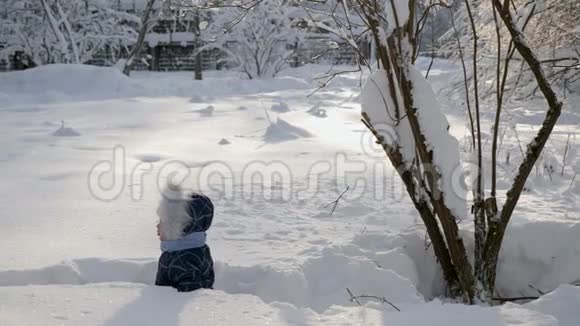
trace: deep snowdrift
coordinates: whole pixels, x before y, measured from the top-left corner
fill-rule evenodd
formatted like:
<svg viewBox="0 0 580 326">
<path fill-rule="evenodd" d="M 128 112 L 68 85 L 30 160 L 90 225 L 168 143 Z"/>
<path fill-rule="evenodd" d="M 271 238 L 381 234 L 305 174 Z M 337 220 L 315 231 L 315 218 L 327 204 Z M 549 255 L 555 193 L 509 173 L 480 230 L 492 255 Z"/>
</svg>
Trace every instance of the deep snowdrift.
<svg viewBox="0 0 580 326">
<path fill-rule="evenodd" d="M 118 69 L 107 67 L 99 67 L 88 65 L 51 64 L 19 72 L 8 72 L 0 75 L 0 101 L 10 103 L 17 98 L 19 102 L 23 101 L 48 102 L 55 101 L 65 98 L 72 100 L 95 100 L 113 98 L 137 96 L 146 93 L 145 88 L 137 82 L 125 76 Z"/>
<path fill-rule="evenodd" d="M 191 96 L 193 102 L 213 101 L 216 97 L 225 96 L 275 92 L 281 89 L 308 89 L 312 85 L 303 79 L 290 76 L 284 76 L 276 79 L 256 80 L 238 80 L 232 72 L 226 72 L 226 78 L 213 72 L 206 73 L 206 80 L 200 81 L 194 81 L 191 74 L 186 72 L 178 73 L 155 73 L 154 79 L 149 78 L 151 73 L 138 71 L 132 73 L 132 77 L 125 76 L 117 68 L 86 65 L 64 64 L 51 64 L 23 71 L 0 73 L 0 102 L 8 104 L 37 103 L 45 103 L 69 101 L 86 101 L 123 98 L 142 97 Z"/>
<path fill-rule="evenodd" d="M 477 326 L 500 325 L 576 326 L 579 317 L 577 308 L 580 303 L 580 287 L 564 286 L 538 300 L 522 306 L 511 304 L 491 308 L 439 302 L 438 298 L 427 303 L 415 290 L 426 277 L 437 278 L 434 258 L 422 248 L 420 233 L 390 235 L 375 233 L 356 236 L 350 244 L 324 248 L 318 257 L 306 260 L 302 265 L 287 270 L 265 265 L 235 266 L 216 261 L 216 290 L 179 294 L 172 289 L 155 287 L 151 285 L 156 271 L 156 259 L 110 259 L 90 258 L 76 259 L 40 269 L 13 271 L 0 271 L 0 294 L 5 301 L 0 319 L 4 325 L 49 325 L 63 323 L 75 324 L 82 321 L 86 324 L 124 325 L 128 324 L 149 325 L 173 323 L 178 324 L 192 322 L 215 325 L 237 325 L 241 322 L 258 325 L 265 323 L 297 325 L 309 324 L 316 325 L 351 325 L 361 323 L 365 325 L 421 325 L 425 323 L 460 325 L 467 323 Z M 346 288 L 354 293 L 383 296 L 396 307 L 362 298 L 357 300 L 365 306 L 361 310 L 349 299 Z M 528 267 L 517 257 L 511 257 L 510 265 Z M 526 269 L 516 270 L 519 280 L 526 277 Z M 25 315 L 22 309 L 31 309 Z"/>
<path fill-rule="evenodd" d="M 26 305 L 43 308 L 42 295 L 50 297 L 58 293 L 70 296 L 72 301 L 61 307 L 55 321 L 67 320 L 71 322 L 80 316 L 95 323 L 98 319 L 84 315 L 94 312 L 100 317 L 115 313 L 124 322 L 138 321 L 150 325 L 145 317 L 149 308 L 157 310 L 159 321 L 171 320 L 183 305 L 196 305 L 201 295 L 205 306 L 214 300 L 226 307 L 239 304 L 249 295 L 260 300 L 247 305 L 248 309 L 257 309 L 256 305 L 274 310 L 264 319 L 274 323 L 280 309 L 289 313 L 291 325 L 303 323 L 293 319 L 305 314 L 309 320 L 324 320 L 336 315 L 352 314 L 357 305 L 349 299 L 346 288 L 357 294 L 369 294 L 385 298 L 402 312 L 389 305 L 362 298 L 358 299 L 367 309 L 365 314 L 370 316 L 379 312 L 389 315 L 389 323 L 396 321 L 406 325 L 419 325 L 427 321 L 462 323 L 472 320 L 477 325 L 547 325 L 576 326 L 579 317 L 577 307 L 580 303 L 580 287 L 563 286 L 538 300 L 523 306 L 511 304 L 493 308 L 475 307 L 441 302 L 437 299 L 427 302 L 417 290 L 428 296 L 440 292 L 441 276 L 432 253 L 424 249 L 424 241 L 421 234 L 415 231 L 397 234 L 374 232 L 357 235 L 348 244 L 326 247 L 316 255 L 291 268 L 282 268 L 269 265 L 236 266 L 217 260 L 215 292 L 207 291 L 191 294 L 179 294 L 171 289 L 162 289 L 152 286 L 157 267 L 155 258 L 122 259 L 81 258 L 38 269 L 0 271 L 0 295 L 18 299 L 20 304 L 8 299 L 5 307 L 15 322 L 25 320 L 17 316 L 23 300 Z M 559 282 L 568 282 L 577 271 L 578 253 L 573 251 L 569 256 L 559 255 L 569 263 L 556 269 L 545 258 L 550 252 L 521 251 L 524 243 L 513 243 L 520 237 L 523 241 L 538 225 L 526 230 L 518 230 L 511 234 L 502 258 L 504 268 L 500 269 L 500 289 L 530 289 L 531 293 L 509 293 L 503 296 L 538 295 L 538 289 L 550 289 Z M 182 321 L 193 320 L 222 325 L 233 325 L 236 318 L 248 318 L 248 314 L 208 305 Z M 121 290 L 131 297 L 137 294 L 143 297 L 130 304 L 130 312 L 122 313 L 126 308 L 119 310 L 110 306 L 105 309 L 99 305 L 86 310 L 84 301 L 98 293 L 103 296 L 97 301 L 106 299 Z M 576 229 L 568 237 L 580 236 L 578 223 L 570 229 Z M 369 317 L 370 325 L 379 322 L 378 317 Z M 537 247 L 549 247 L 547 242 L 538 242 Z M 27 296 L 27 289 L 33 289 L 34 296 Z M 254 310 L 250 318 L 258 318 L 259 314 Z M 358 322 L 360 316 L 351 320 L 349 325 Z M 526 281 L 538 285 L 533 288 L 527 286 Z M 556 233 L 566 234 L 566 230 L 560 229 Z M 507 257 L 505 252 L 516 254 Z"/>
<path fill-rule="evenodd" d="M 446 304 L 436 301 L 417 306 L 412 310 L 395 311 L 383 310 L 380 305 L 370 303 L 360 308 L 332 307 L 324 316 L 308 309 L 300 309 L 290 304 L 278 302 L 266 304 L 253 295 L 230 295 L 219 290 L 209 291 L 205 290 L 178 295 L 170 289 L 123 283 L 111 283 L 78 287 L 47 286 L 35 288 L 34 293 L 27 293 L 16 287 L 0 289 L 3 300 L 13 303 L 2 313 L 3 325 L 191 325 L 210 325 L 214 326 L 237 325 L 259 326 L 266 325 L 310 325 L 314 326 L 333 325 L 340 326 L 363 325 L 458 325 L 485 326 L 493 325 L 506 326 L 572 326 L 577 324 L 559 323 L 554 316 L 540 313 L 534 309 L 559 312 L 573 322 L 576 308 L 579 303 L 578 296 L 568 297 L 558 291 L 553 294 L 559 298 L 557 308 L 546 304 L 530 309 L 512 304 L 496 307 L 487 307 Z M 577 301 L 565 302 L 561 299 L 574 299 Z M 20 304 L 20 308 L 14 309 L 14 303 Z"/>
</svg>

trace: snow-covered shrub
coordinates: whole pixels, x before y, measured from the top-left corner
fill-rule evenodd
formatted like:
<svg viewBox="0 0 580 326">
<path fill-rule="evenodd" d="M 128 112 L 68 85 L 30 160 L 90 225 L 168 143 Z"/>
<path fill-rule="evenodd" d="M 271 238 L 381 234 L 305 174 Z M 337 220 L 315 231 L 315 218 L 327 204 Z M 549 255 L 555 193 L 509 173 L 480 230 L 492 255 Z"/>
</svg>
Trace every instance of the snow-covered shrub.
<svg viewBox="0 0 580 326">
<path fill-rule="evenodd" d="M 118 53 L 134 42 L 136 37 L 135 27 L 139 25 L 140 21 L 138 17 L 129 13 L 115 10 L 112 2 L 97 0 L 58 0 L 54 1 L 44 0 L 4 0 L 0 12 L 0 42 L 6 43 L 0 51 L 0 59 L 6 59 L 17 51 L 23 52 L 28 65 L 33 66 L 51 63 L 84 63 L 91 60 L 97 52 L 107 50 L 113 53 Z"/>
<path fill-rule="evenodd" d="M 549 81 L 568 91 L 578 91 L 580 87 L 578 72 L 580 64 L 578 29 L 578 18 L 580 14 L 580 2 L 573 0 L 515 0 L 510 2 L 517 25 L 522 31 L 530 47 L 534 48 Z M 478 48 L 477 58 L 480 64 L 478 74 L 483 99 L 493 100 L 496 92 L 495 85 L 496 60 L 499 50 L 503 66 L 506 58 L 514 52 L 514 60 L 508 64 L 509 72 L 506 81 L 509 91 L 506 95 L 520 98 L 539 93 L 532 72 L 510 44 L 511 39 L 505 26 L 499 25 L 500 41 L 498 46 L 492 1 L 470 1 L 474 23 L 477 29 Z M 463 54 L 467 58 L 474 54 L 472 43 L 471 23 L 463 1 L 454 3 L 452 12 L 447 9 L 446 16 L 455 20 L 456 29 L 451 28 L 440 38 L 443 45 L 439 52 L 441 56 L 457 58 L 460 54 L 457 36 L 459 36 Z"/>
<path fill-rule="evenodd" d="M 512 6 L 505 6 L 498 0 L 491 0 L 492 6 L 485 14 L 493 16 L 493 30 L 500 36 L 500 29 L 504 27 L 511 49 L 507 61 L 517 52 L 521 61 L 533 74 L 535 80 L 548 105 L 547 113 L 533 141 L 529 143 L 517 170 L 518 171 L 506 194 L 503 206 L 499 206 L 497 196 L 497 142 L 500 133 L 499 124 L 504 103 L 502 97 L 506 88 L 502 83 L 502 64 L 499 56 L 494 75 L 484 80 L 498 90 L 492 146 L 491 189 L 488 194 L 485 188 L 484 165 L 480 104 L 482 93 L 478 91 L 477 72 L 474 71 L 475 86 L 473 90 L 474 111 L 468 106 L 475 153 L 470 178 L 475 182 L 467 188 L 473 193 L 474 248 L 472 261 L 459 230 L 459 222 L 469 217 L 466 207 L 465 186 L 456 180 L 464 174 L 459 155 L 459 143 L 450 135 L 447 120 L 439 108 L 429 84 L 413 65 L 419 42 L 420 33 L 416 33 L 415 18 L 411 13 L 418 3 L 414 0 L 394 0 L 371 6 L 367 0 L 357 0 L 358 7 L 375 40 L 381 69 L 375 71 L 369 78 L 362 94 L 362 120 L 376 138 L 400 176 L 408 193 L 424 223 L 452 296 L 462 295 L 466 301 L 472 303 L 476 297 L 491 302 L 495 291 L 496 275 L 499 254 L 509 222 L 534 166 L 540 157 L 562 110 L 563 105 L 551 86 L 542 67 L 542 63 L 522 35 L 523 24 L 518 18 L 531 16 L 517 12 L 515 16 Z M 466 95 L 470 96 L 465 60 L 471 61 L 474 70 L 483 64 L 475 52 L 469 57 L 461 56 L 463 66 Z M 465 9 L 470 22 L 474 22 L 470 2 L 465 0 Z M 550 174 L 556 170 L 554 160 L 548 159 L 545 166 Z M 473 35 L 478 35 L 477 24 L 469 24 L 461 31 L 471 28 Z M 473 37 L 473 48 L 478 49 L 477 37 Z M 503 72 L 507 75 L 506 63 Z"/>
<path fill-rule="evenodd" d="M 293 6 L 286 1 L 280 0 L 259 1 L 249 9 L 235 8 L 218 8 L 207 26 L 206 35 L 211 35 L 209 44 L 203 47 L 199 51 L 210 48 L 216 48 L 221 50 L 228 56 L 223 60 L 240 70 L 249 79 L 274 77 L 282 70 L 287 67 L 289 62 L 296 53 L 297 46 L 308 34 L 299 26 L 302 21 L 301 17 L 304 13 L 303 9 Z"/>
</svg>

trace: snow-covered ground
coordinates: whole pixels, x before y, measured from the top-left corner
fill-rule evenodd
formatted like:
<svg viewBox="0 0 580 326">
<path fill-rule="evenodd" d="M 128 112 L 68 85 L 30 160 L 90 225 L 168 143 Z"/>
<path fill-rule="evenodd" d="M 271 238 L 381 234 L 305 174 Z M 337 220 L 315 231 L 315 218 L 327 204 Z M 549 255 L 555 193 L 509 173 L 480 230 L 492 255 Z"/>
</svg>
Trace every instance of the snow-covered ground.
<svg viewBox="0 0 580 326">
<path fill-rule="evenodd" d="M 0 75 L 0 325 L 421 325 L 427 322 L 433 325 L 580 325 L 580 288 L 564 284 L 580 281 L 580 179 L 571 181 L 580 170 L 576 141 L 579 121 L 578 98 L 569 98 L 564 114 L 516 212 L 503 249 L 497 289 L 504 296 L 538 295 L 538 290 L 552 293 L 525 305 L 508 304 L 496 307 L 468 306 L 437 300 L 445 292 L 436 262 L 426 243 L 424 230 L 395 173 L 360 121 L 359 74 L 340 75 L 334 83 L 308 97 L 318 84 L 311 75 L 323 72 L 329 67 L 309 66 L 288 71 L 279 79 L 242 81 L 232 72 L 209 72 L 205 81 L 194 81 L 188 73 L 136 73 L 129 80 L 114 69 L 57 65 Z M 208 239 L 216 265 L 216 290 L 179 294 L 172 289 L 152 287 L 159 250 L 155 232 L 156 210 L 160 192 L 168 177 L 184 181 L 189 188 L 204 191 L 215 201 L 216 215 Z M 509 120 L 499 158 L 504 161 L 499 188 L 505 190 L 520 157 L 519 142 L 523 147 L 537 128 L 545 106 L 540 98 L 521 103 L 510 103 Z M 461 98 L 447 92 L 454 65 L 440 62 L 430 74 L 454 134 L 460 141 L 465 158 L 470 157 Z M 354 294 L 384 297 L 401 311 L 388 304 L 362 298 L 352 303 L 347 288 Z M 466 239 L 470 239 L 470 222 L 462 223 Z M 331 203 L 349 186 L 333 212 Z"/>
</svg>

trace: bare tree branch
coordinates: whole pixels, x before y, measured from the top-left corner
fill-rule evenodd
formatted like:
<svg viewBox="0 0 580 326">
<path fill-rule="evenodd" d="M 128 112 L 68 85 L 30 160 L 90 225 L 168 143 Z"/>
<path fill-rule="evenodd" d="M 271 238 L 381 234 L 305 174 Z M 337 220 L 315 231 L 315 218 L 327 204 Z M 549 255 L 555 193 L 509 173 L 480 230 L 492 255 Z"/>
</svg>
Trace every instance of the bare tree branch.
<svg viewBox="0 0 580 326">
<path fill-rule="evenodd" d="M 351 187 L 347 185 L 346 189 L 333 201 L 326 205 L 325 208 L 326 208 L 332 205 L 332 209 L 331 210 L 330 215 L 332 215 L 336 209 L 340 200 L 349 189 Z"/>
<path fill-rule="evenodd" d="M 350 289 L 346 288 L 347 291 L 350 296 L 350 300 L 351 302 L 355 302 L 360 306 L 362 305 L 358 299 L 373 299 L 383 303 L 385 303 L 389 305 L 396 310 L 400 312 L 402 310 L 395 305 L 384 297 L 382 297 L 371 295 L 364 295 L 366 294 L 354 296 Z"/>
<path fill-rule="evenodd" d="M 510 219 L 520 197 L 528 177 L 536 161 L 540 155 L 561 113 L 563 104 L 558 98 L 546 77 L 541 64 L 530 47 L 526 43 L 525 38 L 521 30 L 517 27 L 509 8 L 502 5 L 499 0 L 492 0 L 495 7 L 508 30 L 512 38 L 515 47 L 521 56 L 527 63 L 534 75 L 539 87 L 543 94 L 548 104 L 548 111 L 540 129 L 533 140 L 528 146 L 525 157 L 519 167 L 518 172 L 511 187 L 506 194 L 506 201 L 501 211 L 500 220 L 495 222 L 500 226 L 493 232 L 489 232 L 487 236 L 484 252 L 485 268 L 485 284 L 489 292 L 493 293 L 493 285 L 495 282 L 497 262 L 503 238 Z"/>
</svg>

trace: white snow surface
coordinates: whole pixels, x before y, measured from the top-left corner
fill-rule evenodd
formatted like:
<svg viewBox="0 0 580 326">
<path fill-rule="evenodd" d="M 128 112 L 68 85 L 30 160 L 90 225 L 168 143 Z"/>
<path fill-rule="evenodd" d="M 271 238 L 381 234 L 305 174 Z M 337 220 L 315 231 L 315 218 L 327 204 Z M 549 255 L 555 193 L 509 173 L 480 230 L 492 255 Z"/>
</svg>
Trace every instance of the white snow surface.
<svg viewBox="0 0 580 326">
<path fill-rule="evenodd" d="M 0 325 L 482 325 L 579 325 L 580 288 L 568 284 L 580 281 L 580 206 L 580 180 L 569 182 L 580 164 L 571 153 L 562 176 L 537 170 L 514 215 L 502 252 L 498 275 L 498 290 L 502 296 L 538 295 L 538 289 L 549 294 L 525 305 L 509 304 L 493 307 L 462 305 L 441 299 L 445 289 L 431 249 L 425 249 L 424 230 L 394 171 L 360 120 L 360 94 L 358 74 L 337 76 L 336 83 L 306 97 L 317 85 L 311 74 L 328 71 L 324 65 L 290 69 L 277 79 L 240 81 L 236 73 L 207 72 L 203 81 L 194 81 L 190 73 L 161 73 L 135 72 L 130 79 L 111 68 L 53 65 L 25 71 L 0 74 L 0 235 Z M 215 289 L 184 293 L 153 286 L 160 246 L 155 233 L 156 212 L 166 181 L 185 177 L 184 188 L 202 191 L 214 199 L 215 217 L 207 237 L 215 262 L 216 278 Z M 541 99 L 514 104 L 511 118 L 521 141 L 529 140 L 545 107 Z M 466 147 L 465 112 L 455 97 L 439 96 L 441 107 L 463 152 Z M 556 159 L 579 116 L 566 109 L 547 150 Z M 448 82 L 457 66 L 436 61 L 429 80 L 436 90 Z M 517 162 L 519 153 L 516 137 L 508 129 L 500 155 L 503 160 L 509 148 L 512 162 Z M 402 311 L 375 300 L 359 298 L 360 306 L 351 300 L 346 288 L 354 294 L 383 297 Z M 467 246 L 472 246 L 472 225 L 467 220 L 459 225 Z M 62 124 L 78 133 L 76 137 L 52 137 Z M 283 100 L 290 110 L 282 114 L 267 109 Z M 511 176 L 507 167 L 497 187 L 504 191 Z M 332 215 L 329 205 L 349 185 L 351 189 L 344 194 Z M 324 119 L 308 112 L 314 107 L 325 109 Z M 218 145 L 223 138 L 232 142 L 228 147 Z M 199 114 L 211 106 L 211 115 Z"/>
</svg>

